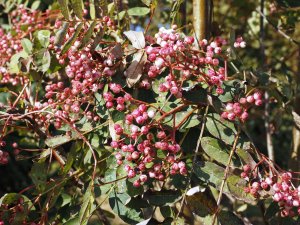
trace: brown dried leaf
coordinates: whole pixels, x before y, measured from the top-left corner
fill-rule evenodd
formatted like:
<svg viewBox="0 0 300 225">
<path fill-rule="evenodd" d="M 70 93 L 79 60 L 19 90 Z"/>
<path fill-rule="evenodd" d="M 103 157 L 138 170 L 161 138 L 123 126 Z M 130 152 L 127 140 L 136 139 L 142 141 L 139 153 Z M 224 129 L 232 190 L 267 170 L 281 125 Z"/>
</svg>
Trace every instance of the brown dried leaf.
<svg viewBox="0 0 300 225">
<path fill-rule="evenodd" d="M 123 50 L 121 44 L 119 43 L 117 43 L 115 47 L 113 47 L 112 51 L 111 49 L 111 54 L 117 59 L 118 59 L 122 58 L 123 54 Z"/>
<path fill-rule="evenodd" d="M 146 51 L 141 50 L 134 54 L 132 63 L 130 65 L 125 72 L 125 76 L 127 77 L 126 82 L 129 88 L 135 85 L 140 79 L 141 78 L 144 66 L 147 60 L 147 56 L 145 52 Z"/>
</svg>

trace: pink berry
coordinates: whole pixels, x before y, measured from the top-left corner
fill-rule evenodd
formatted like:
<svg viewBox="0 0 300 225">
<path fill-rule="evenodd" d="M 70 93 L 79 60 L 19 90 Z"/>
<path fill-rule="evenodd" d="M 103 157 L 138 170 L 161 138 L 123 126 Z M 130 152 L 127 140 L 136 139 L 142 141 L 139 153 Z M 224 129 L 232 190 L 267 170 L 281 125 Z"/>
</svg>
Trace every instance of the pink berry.
<svg viewBox="0 0 300 225">
<path fill-rule="evenodd" d="M 258 190 L 260 189 L 260 183 L 258 182 L 253 182 L 252 184 L 252 188 Z"/>
<path fill-rule="evenodd" d="M 136 187 L 140 187 L 141 185 L 140 180 L 137 180 L 133 182 L 133 186 Z"/>
<path fill-rule="evenodd" d="M 247 173 L 243 172 L 241 174 L 241 178 L 245 179 L 249 177 L 248 176 Z"/>
<path fill-rule="evenodd" d="M 247 99 L 245 98 L 240 98 L 239 103 L 242 104 L 246 104 L 247 103 Z"/>
<path fill-rule="evenodd" d="M 255 103 L 256 106 L 261 106 L 263 103 L 263 101 L 259 99 L 260 100 L 256 100 Z"/>
<path fill-rule="evenodd" d="M 269 186 L 264 180 L 261 184 L 261 188 L 263 188 L 265 190 L 269 188 Z"/>
<path fill-rule="evenodd" d="M 236 117 L 234 113 L 229 113 L 228 115 L 228 119 L 232 121 L 235 120 Z"/>
<path fill-rule="evenodd" d="M 254 99 L 257 100 L 261 100 L 262 96 L 262 93 L 260 92 L 255 92 L 253 95 Z"/>
<path fill-rule="evenodd" d="M 251 95 L 249 95 L 249 97 L 248 95 L 246 99 L 248 103 L 253 103 L 255 101 L 253 96 Z"/>
<path fill-rule="evenodd" d="M 248 115 L 247 111 L 245 111 L 241 114 L 240 118 L 242 121 L 246 121 L 248 119 L 249 113 Z"/>
<path fill-rule="evenodd" d="M 134 170 L 129 170 L 128 173 L 128 177 L 131 178 L 135 177 L 136 173 L 135 174 Z"/>
<path fill-rule="evenodd" d="M 140 179 L 140 181 L 144 183 L 145 182 L 146 182 L 148 178 L 147 175 L 143 175 L 145 174 L 141 175 L 139 179 Z"/>
</svg>

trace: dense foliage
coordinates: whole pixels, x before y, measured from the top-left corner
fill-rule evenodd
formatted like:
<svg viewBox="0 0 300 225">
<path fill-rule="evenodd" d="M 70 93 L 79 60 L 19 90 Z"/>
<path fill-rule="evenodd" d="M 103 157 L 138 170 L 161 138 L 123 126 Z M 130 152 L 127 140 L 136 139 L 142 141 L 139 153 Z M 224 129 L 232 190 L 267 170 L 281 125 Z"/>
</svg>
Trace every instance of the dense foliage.
<svg viewBox="0 0 300 225">
<path fill-rule="evenodd" d="M 214 5 L 216 18 L 211 29 L 210 38 L 198 40 L 185 18 L 192 6 L 183 1 L 115 1 L 111 2 L 95 0 L 20 1 L 0 1 L 2 9 L 0 36 L 0 86 L 0 121 L 1 127 L 0 148 L 1 179 L 0 224 L 66 224 L 252 224 L 300 224 L 300 188 L 297 175 L 299 151 L 298 144 L 300 118 L 293 104 L 297 104 L 298 80 L 294 71 L 298 69 L 297 60 L 285 52 L 288 44 L 297 53 L 300 43 L 292 36 L 299 21 L 298 5 L 293 5 L 287 1 L 267 2 L 271 13 L 267 16 L 251 0 L 243 13 L 239 11 L 239 0 L 220 7 Z M 282 38 L 278 46 L 284 46 L 283 51 L 279 48 L 270 53 L 268 48 L 269 40 L 264 37 L 264 23 L 260 28 L 257 24 L 259 18 L 268 23 L 273 30 L 272 36 Z M 281 149 L 290 147 L 292 126 L 295 126 L 292 155 L 275 152 L 275 159 L 269 153 L 277 144 Z M 230 22 L 240 16 L 239 24 L 248 23 L 249 34 L 234 22 L 230 30 L 221 20 L 225 14 Z M 285 132 L 287 139 L 275 140 L 276 132 Z M 282 126 L 280 121 L 289 121 L 288 125 Z M 282 26 L 274 26 L 279 20 Z M 165 11 L 170 15 L 157 13 Z M 276 158 L 284 155 L 281 161 Z"/>
</svg>

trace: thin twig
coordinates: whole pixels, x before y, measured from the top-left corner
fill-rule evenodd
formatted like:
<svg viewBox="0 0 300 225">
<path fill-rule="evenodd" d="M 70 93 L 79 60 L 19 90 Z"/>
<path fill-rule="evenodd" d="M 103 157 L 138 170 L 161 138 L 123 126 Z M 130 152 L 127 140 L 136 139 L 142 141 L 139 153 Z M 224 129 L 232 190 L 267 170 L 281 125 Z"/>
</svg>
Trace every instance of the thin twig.
<svg viewBox="0 0 300 225">
<path fill-rule="evenodd" d="M 265 106 L 264 111 L 265 123 L 264 121 L 266 132 L 266 140 L 268 155 L 271 160 L 274 161 L 274 149 L 272 140 L 272 136 L 270 126 L 270 117 L 269 98 L 269 94 L 267 90 L 264 95 L 265 99 Z M 264 19 L 265 19 L 271 24 L 266 18 L 264 14 L 264 8 L 265 2 L 264 0 L 260 0 L 260 12 L 259 10 L 260 16 L 260 38 L 259 36 L 260 44 L 260 51 L 261 63 L 261 67 L 264 71 L 266 63 L 265 48 L 264 42 L 265 40 L 265 34 Z"/>
<path fill-rule="evenodd" d="M 271 22 L 264 14 L 261 10 L 256 10 L 261 16 L 261 17 L 265 19 L 268 23 L 269 24 L 281 35 L 285 38 L 289 40 L 291 42 L 297 45 L 300 45 L 300 42 L 294 39 L 288 35 L 278 27 Z"/>
<path fill-rule="evenodd" d="M 13 104 L 11 108 L 15 108 L 15 107 L 23 94 L 25 90 L 29 83 L 26 83 L 21 91 L 19 95 Z"/>
<path fill-rule="evenodd" d="M 191 179 L 192 175 L 194 171 L 194 166 L 196 162 L 198 153 L 200 148 L 201 141 L 203 136 L 206 122 L 207 115 L 208 113 L 209 105 L 207 105 L 205 109 L 205 110 L 204 114 L 201 128 L 199 137 L 197 142 L 196 149 L 194 155 L 191 171 L 188 182 L 186 186 L 185 191 L 182 198 L 180 205 L 180 207 L 175 220 L 176 221 L 183 208 L 183 206 L 186 196 L 189 185 L 190 187 Z"/>
<path fill-rule="evenodd" d="M 236 135 L 235 138 L 232 149 L 231 150 L 227 164 L 224 174 L 224 176 L 221 184 L 220 189 L 219 195 L 217 201 L 217 209 L 215 213 L 213 218 L 213 222 L 212 225 L 216 224 L 215 223 L 215 221 L 219 211 L 219 207 L 222 199 L 224 187 L 228 177 L 230 166 L 232 159 L 236 149 L 237 143 L 240 133 L 240 126 L 238 126 L 238 130 Z"/>
</svg>

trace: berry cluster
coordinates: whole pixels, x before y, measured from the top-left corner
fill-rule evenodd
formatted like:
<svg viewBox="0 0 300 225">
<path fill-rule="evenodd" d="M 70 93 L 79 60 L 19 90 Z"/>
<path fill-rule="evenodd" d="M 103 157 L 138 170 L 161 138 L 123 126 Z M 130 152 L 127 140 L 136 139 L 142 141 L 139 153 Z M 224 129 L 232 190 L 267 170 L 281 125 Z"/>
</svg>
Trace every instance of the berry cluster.
<svg viewBox="0 0 300 225">
<path fill-rule="evenodd" d="M 155 124 L 151 123 L 152 120 L 155 115 L 155 111 L 148 108 L 145 104 L 141 104 L 129 114 L 126 115 L 125 124 L 115 124 L 114 129 L 119 138 L 111 142 L 111 145 L 117 152 L 115 156 L 119 165 L 125 164 L 125 170 L 130 178 L 138 177 L 133 184 L 137 187 L 146 182 L 150 178 L 156 179 L 162 181 L 170 174 L 173 175 L 179 173 L 183 175 L 187 175 L 187 170 L 184 162 L 179 160 L 179 153 L 181 152 L 181 148 L 173 139 L 171 135 L 165 130 L 160 130 Z"/>
<path fill-rule="evenodd" d="M 220 57 L 222 50 L 222 46 L 226 44 L 226 41 L 220 37 L 215 38 L 215 40 L 210 43 L 205 39 L 199 42 L 201 50 L 199 51 L 195 46 L 195 39 L 190 36 L 184 36 L 176 31 L 177 26 L 173 25 L 171 29 L 160 28 L 159 32 L 155 36 L 154 38 L 148 38 L 149 44 L 146 48 L 146 54 L 147 52 L 149 62 L 147 68 L 147 73 L 148 77 L 141 82 L 149 83 L 148 80 L 152 78 L 152 80 L 169 68 L 169 74 L 165 77 L 165 81 L 159 85 L 159 91 L 164 92 L 169 92 L 177 98 L 182 98 L 182 86 L 185 81 L 194 81 L 195 83 L 204 82 L 212 86 L 216 86 L 216 92 L 219 94 L 223 94 L 222 84 L 225 78 L 225 71 L 224 67 L 220 66 L 218 57 Z M 150 86 L 144 85 L 148 88 Z"/>
<path fill-rule="evenodd" d="M 94 94 L 103 88 L 105 79 L 108 79 L 115 74 L 116 59 L 113 54 L 110 53 L 113 45 L 107 47 L 104 53 L 102 50 L 94 51 L 94 54 L 105 54 L 106 60 L 94 60 L 91 49 L 91 44 L 89 44 L 83 48 L 81 48 L 81 40 L 83 36 L 79 36 L 78 38 L 65 54 L 61 54 L 61 49 L 59 46 L 55 46 L 55 36 L 52 36 L 50 42 L 49 49 L 54 51 L 59 63 L 65 68 L 66 76 L 59 79 L 61 80 L 51 81 L 45 86 L 46 96 L 47 101 L 41 102 L 36 102 L 35 108 L 32 110 L 38 110 L 49 107 L 53 110 L 54 116 L 50 114 L 46 115 L 40 115 L 36 118 L 36 122 L 47 127 L 53 123 L 58 130 L 63 125 L 65 120 L 66 120 L 73 124 L 85 115 L 87 119 L 97 122 L 100 118 L 93 110 L 93 106 L 87 106 L 87 102 L 91 105 L 94 99 Z M 101 29 L 110 29 L 114 27 L 113 22 L 110 18 L 104 16 L 102 23 L 99 23 L 95 28 L 95 32 Z M 65 42 L 74 34 L 75 29 L 72 25 L 68 29 L 64 42 Z M 54 28 L 59 29 L 62 25 L 62 21 L 57 21 Z M 84 35 L 87 32 L 88 26 L 86 26 L 80 35 Z"/>
<path fill-rule="evenodd" d="M 246 43 L 243 39 L 242 37 L 238 37 L 235 41 L 234 43 L 234 47 L 237 48 L 245 48 L 246 47 Z"/>
<path fill-rule="evenodd" d="M 34 10 L 30 11 L 23 6 L 25 5 L 19 5 L 18 8 L 11 12 L 12 28 L 12 32 L 7 33 L 0 27 L 0 53 L 1 57 L 0 62 L 0 75 L 2 78 L 0 81 L 1 84 L 5 84 L 9 83 L 15 86 L 20 83 L 23 84 L 28 81 L 27 77 L 19 76 L 14 74 L 10 74 L 7 68 L 6 69 L 6 64 L 11 58 L 14 54 L 22 51 L 23 50 L 21 42 L 22 37 L 23 37 L 28 33 L 32 33 L 38 29 L 44 28 L 46 21 L 42 19 L 39 12 Z"/>
<path fill-rule="evenodd" d="M 278 203 L 282 217 L 286 217 L 288 216 L 293 217 L 300 214 L 300 186 L 297 188 L 294 187 L 291 181 L 292 179 L 292 174 L 289 172 L 285 172 L 276 176 L 270 175 L 264 178 L 258 178 L 256 174 L 252 171 L 250 166 L 246 164 L 243 167 L 243 171 L 241 175 L 242 178 L 249 182 L 248 186 L 244 188 L 244 192 L 252 194 L 255 198 L 259 198 L 266 192 L 272 196 L 273 200 Z"/>
<path fill-rule="evenodd" d="M 248 109 L 253 105 L 260 106 L 263 104 L 262 97 L 262 93 L 258 91 L 259 92 L 256 92 L 252 95 L 248 95 L 247 97 L 239 99 L 239 102 L 227 103 L 225 107 L 225 110 L 221 115 L 222 118 L 227 119 L 231 121 L 238 119 L 243 122 L 245 122 L 248 118 Z"/>
<path fill-rule="evenodd" d="M 105 105 L 107 109 L 112 109 L 112 108 L 119 111 L 123 111 L 126 109 L 126 105 L 130 106 L 129 105 L 131 100 L 132 100 L 132 96 L 128 93 L 124 92 L 124 91 L 121 86 L 121 85 L 114 83 L 110 83 L 109 86 L 109 90 L 110 88 L 111 92 L 107 92 L 103 93 L 103 98 L 105 102 Z M 116 95 L 119 95 L 117 98 Z M 115 101 L 115 105 L 114 103 Z"/>
</svg>

